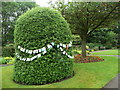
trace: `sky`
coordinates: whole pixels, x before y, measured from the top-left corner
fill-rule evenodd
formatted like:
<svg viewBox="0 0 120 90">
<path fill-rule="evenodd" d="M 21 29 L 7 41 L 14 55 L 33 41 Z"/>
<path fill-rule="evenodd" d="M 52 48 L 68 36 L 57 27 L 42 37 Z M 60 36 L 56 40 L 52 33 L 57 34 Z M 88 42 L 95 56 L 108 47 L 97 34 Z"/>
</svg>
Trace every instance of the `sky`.
<svg viewBox="0 0 120 90">
<path fill-rule="evenodd" d="M 36 1 L 36 5 L 37 4 L 44 7 L 48 7 L 49 6 L 48 2 L 51 0 L 34 0 Z M 57 0 L 52 0 L 52 2 L 55 2 Z"/>
<path fill-rule="evenodd" d="M 37 2 L 35 3 L 43 7 L 49 7 L 49 6 L 48 2 L 51 0 L 34 0 Z M 118 2 L 120 0 L 75 0 L 78 1 L 88 1 L 97 2 L 95 1 L 100 2 L 109 2 L 107 1 L 112 2 Z M 52 0 L 52 2 L 58 1 L 56 0 Z M 72 1 L 70 0 L 64 0 L 67 1 Z"/>
<path fill-rule="evenodd" d="M 51 6 L 47 3 L 52 0 L 39 0 L 35 0 L 36 4 L 37 4 L 44 7 L 48 7 Z M 52 1 L 53 3 L 58 0 L 53 0 Z M 67 1 L 71 1 L 69 0 L 65 0 L 65 2 Z"/>
</svg>

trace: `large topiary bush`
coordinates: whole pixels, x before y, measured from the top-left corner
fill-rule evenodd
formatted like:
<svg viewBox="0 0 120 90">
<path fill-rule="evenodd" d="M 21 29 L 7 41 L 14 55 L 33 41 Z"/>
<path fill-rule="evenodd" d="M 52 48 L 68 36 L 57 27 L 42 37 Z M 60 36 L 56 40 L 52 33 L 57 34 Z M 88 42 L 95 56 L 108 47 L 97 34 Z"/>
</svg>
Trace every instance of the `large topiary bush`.
<svg viewBox="0 0 120 90">
<path fill-rule="evenodd" d="M 23 84 L 44 84 L 61 80 L 62 79 L 69 77 L 73 75 L 73 69 L 72 71 L 73 63 L 72 65 L 73 60 L 70 58 L 72 58 L 71 49 L 71 41 L 70 43 L 71 37 L 71 33 L 68 25 L 64 18 L 63 18 L 59 12 L 53 9 L 37 7 L 33 9 L 26 12 L 26 13 L 19 17 L 16 23 L 14 34 L 15 48 L 16 54 L 16 58 L 14 70 L 14 81 Z"/>
</svg>

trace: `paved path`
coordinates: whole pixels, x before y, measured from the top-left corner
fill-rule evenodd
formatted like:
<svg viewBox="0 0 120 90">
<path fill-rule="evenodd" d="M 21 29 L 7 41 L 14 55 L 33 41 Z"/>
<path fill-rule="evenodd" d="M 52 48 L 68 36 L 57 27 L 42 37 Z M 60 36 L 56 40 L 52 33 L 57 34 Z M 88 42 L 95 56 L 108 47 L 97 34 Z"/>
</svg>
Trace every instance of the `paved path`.
<svg viewBox="0 0 120 90">
<path fill-rule="evenodd" d="M 119 74 L 114 78 L 101 89 L 101 90 L 105 90 L 103 89 L 107 90 L 105 88 L 119 88 L 120 90 L 120 83 L 117 82 L 120 80 L 120 74 Z M 109 90 L 110 89 L 108 89 L 108 90 Z"/>
<path fill-rule="evenodd" d="M 112 90 L 113 87 L 113 90 L 114 90 L 114 89 L 116 90 L 118 88 L 118 90 L 120 90 L 120 83 L 119 82 L 120 82 L 120 73 L 114 78 L 109 82 L 101 90 L 106 90 L 108 88 L 108 90 Z M 118 58 L 120 58 L 120 55 L 99 55 L 99 56 L 117 56 Z M 111 88 L 111 89 L 110 88 Z M 115 89 L 116 88 L 116 89 Z"/>
<path fill-rule="evenodd" d="M 1 66 L 0 64 L 0 68 L 2 66 L 10 66 L 14 64 L 3 64 Z"/>
</svg>

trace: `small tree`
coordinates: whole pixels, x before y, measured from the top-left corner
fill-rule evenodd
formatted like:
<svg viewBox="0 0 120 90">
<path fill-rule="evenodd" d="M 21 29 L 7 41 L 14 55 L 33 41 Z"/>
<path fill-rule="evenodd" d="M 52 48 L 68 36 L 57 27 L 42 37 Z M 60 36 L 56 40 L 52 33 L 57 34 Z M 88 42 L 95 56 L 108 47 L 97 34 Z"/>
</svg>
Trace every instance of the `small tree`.
<svg viewBox="0 0 120 90">
<path fill-rule="evenodd" d="M 77 34 L 81 37 L 82 41 L 82 56 L 85 57 L 86 57 L 86 41 L 90 34 L 97 30 L 99 30 L 101 28 L 108 27 L 110 26 L 117 21 L 120 15 L 118 17 L 118 10 L 119 2 L 67 2 L 67 3 L 63 1 L 57 1 L 54 5 L 51 1 L 50 3 L 52 7 L 57 9 L 57 10 L 61 11 L 62 14 L 65 18 L 70 24 L 71 29 L 73 33 Z"/>
</svg>

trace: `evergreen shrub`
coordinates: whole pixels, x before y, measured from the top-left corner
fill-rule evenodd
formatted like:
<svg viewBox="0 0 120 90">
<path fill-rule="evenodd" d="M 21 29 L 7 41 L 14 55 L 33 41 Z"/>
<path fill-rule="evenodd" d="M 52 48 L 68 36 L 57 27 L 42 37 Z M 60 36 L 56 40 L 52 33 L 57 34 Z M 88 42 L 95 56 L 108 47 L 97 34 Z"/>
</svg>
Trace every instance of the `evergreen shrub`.
<svg viewBox="0 0 120 90">
<path fill-rule="evenodd" d="M 14 46 L 6 46 L 2 48 L 2 56 L 5 57 L 14 57 L 15 51 Z"/>
<path fill-rule="evenodd" d="M 16 23 L 14 34 L 15 48 L 16 53 L 19 53 L 19 55 L 25 58 L 29 58 L 35 55 L 22 52 L 18 49 L 18 46 L 20 46 L 27 49 L 32 50 L 41 49 L 39 48 L 45 47 L 52 42 L 56 43 L 55 44 L 52 49 L 47 49 L 47 53 L 43 54 L 41 54 L 41 57 L 31 61 L 23 61 L 16 57 L 15 65 L 14 70 L 14 76 L 13 78 L 15 82 L 23 84 L 33 84 L 31 85 L 44 84 L 49 83 L 61 80 L 62 79 L 64 79 L 73 75 L 73 68 L 72 70 L 73 64 L 73 60 L 65 55 L 63 55 L 59 48 L 58 49 L 56 45 L 57 45 L 61 43 L 65 44 L 69 44 L 69 43 L 71 40 L 71 32 L 69 28 L 68 24 L 59 12 L 53 9 L 40 7 L 36 7 L 31 10 L 28 11 L 24 14 L 19 17 Z M 72 48 L 69 48 L 67 51 L 65 47 L 64 49 L 69 55 L 73 55 L 72 54 L 71 52 Z"/>
</svg>

